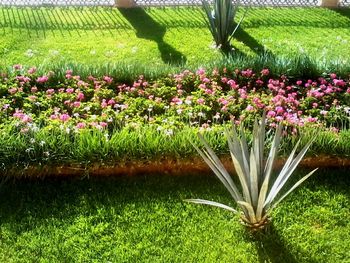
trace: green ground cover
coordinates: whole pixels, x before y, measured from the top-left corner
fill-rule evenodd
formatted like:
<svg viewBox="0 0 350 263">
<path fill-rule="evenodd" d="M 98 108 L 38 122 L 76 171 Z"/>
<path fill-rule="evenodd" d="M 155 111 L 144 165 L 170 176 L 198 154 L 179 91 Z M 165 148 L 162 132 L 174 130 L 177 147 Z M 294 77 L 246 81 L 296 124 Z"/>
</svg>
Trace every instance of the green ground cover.
<svg viewBox="0 0 350 263">
<path fill-rule="evenodd" d="M 222 59 L 221 54 L 212 47 L 212 39 L 204 21 L 203 14 L 200 8 L 155 8 L 131 10 L 122 10 L 107 8 L 4 8 L 0 9 L 0 37 L 1 66 L 5 67 L 18 63 L 53 68 L 56 64 L 74 63 L 96 67 L 101 64 L 112 63 L 127 65 L 162 68 L 165 64 L 171 67 L 181 64 L 186 67 L 194 67 Z M 337 10 L 314 8 L 251 8 L 233 43 L 237 53 L 244 57 L 253 57 L 264 52 L 272 59 L 305 55 L 323 67 L 333 63 L 345 67 L 350 57 L 348 46 L 350 39 L 350 13 L 349 9 Z"/>
<path fill-rule="evenodd" d="M 107 131 L 89 130 L 74 134 L 69 134 L 64 130 L 51 130 L 43 129 L 34 133 L 23 135 L 12 132 L 2 131 L 0 141 L 0 172 L 9 175 L 10 169 L 14 167 L 20 176 L 22 171 L 18 167 L 50 165 L 54 166 L 67 165 L 74 165 L 90 167 L 91 165 L 98 164 L 109 166 L 124 165 L 131 161 L 149 162 L 163 160 L 187 160 L 195 158 L 199 155 L 189 142 L 200 145 L 197 135 L 198 129 L 188 127 L 181 129 L 173 130 L 174 134 L 170 136 L 149 126 L 144 126 L 137 128 L 126 128 L 109 134 Z M 306 156 L 314 156 L 316 161 L 318 156 L 334 156 L 346 158 L 350 155 L 350 131 L 346 130 L 336 133 L 325 130 L 318 134 Z M 229 156 L 227 143 L 222 129 L 214 129 L 203 134 L 218 155 L 223 156 Z M 282 157 L 289 153 L 299 138 L 298 136 L 289 136 L 283 139 L 280 149 Z M 313 139 L 315 135 L 315 128 L 308 128 L 301 131 L 302 146 Z"/>
<path fill-rule="evenodd" d="M 220 209 L 195 205 L 182 202 L 186 198 L 204 198 L 230 204 L 231 199 L 215 176 L 186 175 L 175 177 L 160 175 L 150 175 L 138 177 L 77 179 L 59 179 L 7 181 L 0 190 L 0 262 L 7 262 L 191 262 L 333 262 L 338 263 L 349 262 L 349 212 L 350 198 L 348 187 L 350 178 L 347 171 L 324 170 L 318 172 L 300 188 L 290 195 L 273 213 L 273 226 L 265 236 L 255 239 L 250 236 L 231 213 Z"/>
</svg>

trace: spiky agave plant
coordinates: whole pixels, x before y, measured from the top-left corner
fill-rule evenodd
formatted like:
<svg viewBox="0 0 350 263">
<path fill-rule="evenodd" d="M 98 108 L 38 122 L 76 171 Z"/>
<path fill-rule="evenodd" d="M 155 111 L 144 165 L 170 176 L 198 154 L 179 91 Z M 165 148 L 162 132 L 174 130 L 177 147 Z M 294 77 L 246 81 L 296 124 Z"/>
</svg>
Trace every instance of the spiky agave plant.
<svg viewBox="0 0 350 263">
<path fill-rule="evenodd" d="M 236 16 L 239 4 L 239 0 L 234 3 L 230 0 L 213 0 L 213 9 L 207 0 L 202 0 L 202 5 L 207 17 L 208 26 L 217 46 L 221 48 L 225 53 L 231 50 L 230 42 L 233 36 L 237 30 L 246 15 L 246 11 L 238 23 L 236 24 L 234 20 Z"/>
<path fill-rule="evenodd" d="M 265 134 L 265 128 L 266 122 L 264 113 L 260 125 L 256 120 L 253 129 L 253 133 L 252 146 L 249 154 L 247 141 L 242 128 L 240 137 L 239 137 L 233 124 L 231 129 L 226 129 L 225 131 L 232 159 L 238 178 L 241 188 L 241 192 L 217 156 L 200 133 L 198 135 L 204 146 L 203 150 L 193 145 L 201 156 L 228 190 L 235 201 L 241 210 L 241 212 L 229 206 L 216 202 L 200 199 L 189 199 L 185 200 L 193 203 L 210 205 L 222 208 L 241 215 L 242 222 L 252 230 L 257 230 L 265 228 L 269 221 L 268 216 L 272 209 L 305 180 L 313 174 L 317 169 L 312 171 L 297 182 L 281 196 L 279 196 L 280 191 L 292 174 L 312 143 L 311 141 L 307 143 L 294 159 L 294 157 L 300 142 L 300 139 L 295 146 L 279 174 L 273 182 L 272 177 L 272 172 L 275 159 L 276 159 L 282 135 L 282 124 L 277 127 L 267 160 L 264 159 Z M 276 201 L 277 195 L 279 197 Z"/>
</svg>

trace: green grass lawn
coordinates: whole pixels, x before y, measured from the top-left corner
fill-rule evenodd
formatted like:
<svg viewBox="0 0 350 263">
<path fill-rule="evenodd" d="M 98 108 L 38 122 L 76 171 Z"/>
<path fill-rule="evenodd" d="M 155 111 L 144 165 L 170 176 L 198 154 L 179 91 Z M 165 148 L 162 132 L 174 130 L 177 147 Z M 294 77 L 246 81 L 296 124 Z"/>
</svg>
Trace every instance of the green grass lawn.
<svg viewBox="0 0 350 263">
<path fill-rule="evenodd" d="M 266 236 L 255 239 L 247 234 L 236 218 L 226 211 L 214 208 L 185 203 L 184 198 L 203 198 L 230 203 L 230 198 L 215 176 L 197 175 L 186 175 L 175 177 L 160 175 L 152 175 L 133 177 L 76 179 L 60 178 L 40 180 L 27 180 L 7 181 L 0 190 L 0 262 L 7 262 L 336 262 L 350 262 L 348 253 L 350 246 L 350 228 L 349 219 L 350 193 L 348 187 L 350 180 L 348 172 L 323 170 L 316 173 L 311 179 L 292 194 L 274 211 L 273 225 Z"/>
<path fill-rule="evenodd" d="M 0 65 L 7 66 L 18 63 L 29 65 L 45 65 L 49 67 L 56 64 L 69 62 L 95 66 L 107 63 L 139 64 L 157 66 L 161 67 L 165 64 L 176 65 L 197 66 L 221 59 L 221 53 L 212 47 L 212 38 L 206 26 L 201 9 L 185 7 L 179 8 L 151 8 L 147 9 L 123 10 L 108 8 L 47 8 L 0 8 L 0 50 L 1 58 Z M 321 63 L 335 61 L 346 64 L 350 58 L 350 52 L 348 48 L 350 40 L 350 9 L 335 10 L 316 8 L 253 8 L 248 13 L 233 43 L 237 52 L 243 56 L 254 56 L 264 51 L 275 57 L 305 54 Z"/>
</svg>

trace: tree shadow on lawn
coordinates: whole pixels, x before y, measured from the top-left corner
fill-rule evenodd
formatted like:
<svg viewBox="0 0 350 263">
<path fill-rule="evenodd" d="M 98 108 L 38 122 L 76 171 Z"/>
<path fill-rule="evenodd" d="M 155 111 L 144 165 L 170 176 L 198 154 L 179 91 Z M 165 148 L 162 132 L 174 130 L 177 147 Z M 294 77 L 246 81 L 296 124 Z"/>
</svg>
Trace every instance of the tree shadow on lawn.
<svg viewBox="0 0 350 263">
<path fill-rule="evenodd" d="M 348 7 L 343 7 L 339 8 L 331 8 L 329 9 L 345 17 L 349 20 L 350 20 L 350 8 Z"/>
<path fill-rule="evenodd" d="M 183 54 L 167 43 L 163 39 L 166 32 L 166 27 L 159 24 L 141 8 L 137 8 L 127 9 L 119 8 L 120 13 L 127 19 L 132 26 L 136 31 L 136 35 L 137 37 L 153 41 L 157 43 L 163 62 L 169 64 L 176 65 L 180 65 L 185 64 L 187 59 Z"/>
</svg>

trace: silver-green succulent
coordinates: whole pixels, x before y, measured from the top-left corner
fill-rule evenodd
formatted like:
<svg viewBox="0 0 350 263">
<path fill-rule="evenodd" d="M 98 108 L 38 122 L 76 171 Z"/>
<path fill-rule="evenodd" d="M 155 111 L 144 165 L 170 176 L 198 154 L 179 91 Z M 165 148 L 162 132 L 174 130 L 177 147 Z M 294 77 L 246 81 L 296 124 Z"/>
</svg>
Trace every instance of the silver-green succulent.
<svg viewBox="0 0 350 263">
<path fill-rule="evenodd" d="M 313 170 L 302 178 L 283 194 L 280 192 L 302 159 L 309 148 L 312 142 L 308 142 L 294 158 L 301 140 L 298 141 L 277 177 L 272 176 L 273 167 L 277 156 L 279 147 L 281 140 L 283 127 L 280 123 L 276 129 L 270 150 L 266 160 L 264 157 L 266 131 L 265 133 L 266 120 L 265 113 L 260 122 L 255 121 L 253 129 L 252 145 L 249 153 L 247 141 L 242 128 L 239 137 L 233 123 L 232 128 L 225 130 L 231 157 L 236 171 L 240 187 L 233 180 L 218 157 L 208 144 L 201 134 L 198 135 L 204 147 L 203 149 L 193 145 L 204 160 L 209 166 L 224 185 L 229 192 L 241 211 L 229 206 L 216 202 L 200 199 L 187 199 L 186 201 L 199 204 L 204 204 L 219 207 L 240 215 L 244 224 L 253 229 L 263 229 L 269 221 L 268 216 L 273 208 L 279 203 L 298 186 L 314 173 L 317 169 Z"/>
<path fill-rule="evenodd" d="M 207 17 L 208 26 L 213 37 L 217 47 L 219 47 L 224 51 L 230 51 L 231 49 L 230 41 L 240 25 L 243 20 L 245 16 L 246 11 L 238 23 L 236 24 L 234 20 L 236 16 L 239 5 L 239 1 L 234 2 L 233 4 L 232 0 L 213 0 L 213 9 L 207 0 L 202 0 L 202 5 Z"/>
</svg>

